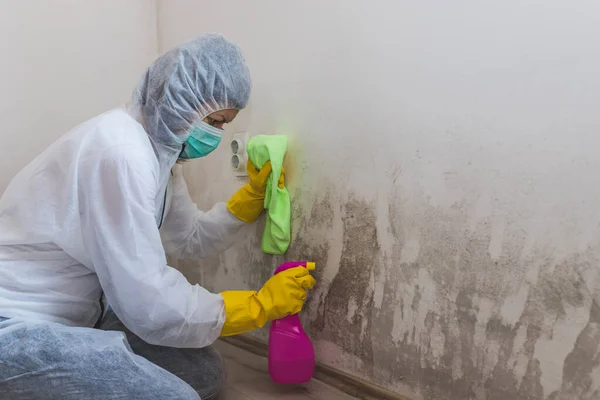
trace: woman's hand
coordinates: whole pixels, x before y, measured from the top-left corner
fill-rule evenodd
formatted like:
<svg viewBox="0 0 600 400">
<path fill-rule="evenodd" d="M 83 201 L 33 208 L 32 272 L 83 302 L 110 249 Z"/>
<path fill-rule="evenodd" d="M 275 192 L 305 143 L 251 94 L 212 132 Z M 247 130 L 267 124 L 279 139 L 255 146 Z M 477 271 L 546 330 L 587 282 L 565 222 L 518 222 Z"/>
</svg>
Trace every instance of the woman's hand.
<svg viewBox="0 0 600 400">
<path fill-rule="evenodd" d="M 260 170 L 256 168 L 250 159 L 248 159 L 247 172 L 250 178 L 250 185 L 258 191 L 264 193 L 266 190 L 266 186 L 267 182 L 271 175 L 272 169 L 271 162 L 267 161 L 264 166 Z M 284 187 L 284 176 L 285 172 L 283 167 L 282 167 L 280 176 L 278 182 L 278 187 L 283 190 Z"/>
<path fill-rule="evenodd" d="M 250 179 L 249 183 L 244 186 L 235 193 L 227 203 L 229 211 L 239 219 L 248 223 L 254 222 L 258 218 L 264 207 L 264 202 L 266 191 L 267 183 L 272 173 L 272 167 L 269 160 L 260 170 L 256 168 L 249 158 L 248 160 L 247 172 Z M 278 187 L 284 189 L 284 169 L 282 168 L 278 183 Z"/>
<path fill-rule="evenodd" d="M 221 293 L 224 300 L 226 315 L 226 320 L 222 330 L 221 336 L 228 336 L 240 334 L 263 326 L 269 321 L 279 319 L 300 312 L 305 302 L 308 290 L 312 289 L 316 283 L 310 272 L 315 269 L 315 263 L 309 262 L 306 267 L 300 266 L 285 270 L 271 277 L 258 292 L 250 291 L 228 291 Z"/>
</svg>

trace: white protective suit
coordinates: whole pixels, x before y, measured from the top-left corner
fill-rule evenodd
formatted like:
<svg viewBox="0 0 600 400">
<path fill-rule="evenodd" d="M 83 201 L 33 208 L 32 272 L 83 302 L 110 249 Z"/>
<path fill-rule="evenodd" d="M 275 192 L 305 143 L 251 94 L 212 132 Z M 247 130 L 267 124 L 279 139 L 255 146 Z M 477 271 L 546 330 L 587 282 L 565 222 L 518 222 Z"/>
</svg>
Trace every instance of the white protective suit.
<svg viewBox="0 0 600 400">
<path fill-rule="evenodd" d="M 250 84 L 248 69 L 238 48 L 218 35 L 205 35 L 163 55 L 148 70 L 137 89 L 130 107 L 111 111 L 85 122 L 62 137 L 27 166 L 13 179 L 0 201 L 0 317 L 40 319 L 76 326 L 92 327 L 101 317 L 103 307 L 102 292 L 115 313 L 130 330 L 151 344 L 190 348 L 206 346 L 218 338 L 225 318 L 223 298 L 196 285 L 191 285 L 181 273 L 167 265 L 164 249 L 182 258 L 204 258 L 226 249 L 243 223 L 228 211 L 225 204 L 218 204 L 207 213 L 200 212 L 190 198 L 182 175 L 170 173 L 186 140 L 192 122 L 220 109 L 243 109 L 249 100 Z"/>
</svg>

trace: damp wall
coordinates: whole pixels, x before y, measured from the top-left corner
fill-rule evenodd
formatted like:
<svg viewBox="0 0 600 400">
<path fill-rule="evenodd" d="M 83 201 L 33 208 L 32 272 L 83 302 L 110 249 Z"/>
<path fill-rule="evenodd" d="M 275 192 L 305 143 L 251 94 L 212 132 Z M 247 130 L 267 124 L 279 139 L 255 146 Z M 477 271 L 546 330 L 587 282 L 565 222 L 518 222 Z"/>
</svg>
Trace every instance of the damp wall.
<svg viewBox="0 0 600 400">
<path fill-rule="evenodd" d="M 200 32 L 219 31 L 241 44 L 255 79 L 251 105 L 228 130 L 290 135 L 286 172 L 293 201 L 293 243 L 286 257 L 271 257 L 260 253 L 261 223 L 248 227 L 233 249 L 213 259 L 179 263 L 190 278 L 213 290 L 259 288 L 283 259 L 310 259 L 318 262 L 317 285 L 302 316 L 321 362 L 415 399 L 553 399 L 600 399 L 600 85 L 600 3 L 595 1 L 509 0 L 501 2 L 384 0 L 371 2 L 357 0 L 218 2 L 171 0 L 159 2 L 159 37 L 162 51 Z M 204 209 L 228 198 L 242 183 L 231 172 L 226 144 L 208 158 L 186 164 L 186 174 L 194 200 Z M 254 334 L 266 340 L 266 330 Z"/>
</svg>

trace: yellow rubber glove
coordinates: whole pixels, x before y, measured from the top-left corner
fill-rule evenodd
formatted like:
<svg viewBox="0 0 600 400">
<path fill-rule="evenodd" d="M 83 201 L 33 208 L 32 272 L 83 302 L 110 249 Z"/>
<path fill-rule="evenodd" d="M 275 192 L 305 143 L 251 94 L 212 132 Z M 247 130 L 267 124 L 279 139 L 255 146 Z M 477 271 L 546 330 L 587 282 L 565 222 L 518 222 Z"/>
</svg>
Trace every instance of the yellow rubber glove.
<svg viewBox="0 0 600 400">
<path fill-rule="evenodd" d="M 248 159 L 247 171 L 250 178 L 250 182 L 237 191 L 228 202 L 227 206 L 230 212 L 239 219 L 245 222 L 250 223 L 256 221 L 260 215 L 264 207 L 264 202 L 267 182 L 272 171 L 270 160 L 259 170 L 253 165 L 250 159 Z M 284 188 L 284 169 L 282 169 L 278 185 L 280 188 Z"/>
<path fill-rule="evenodd" d="M 270 278 L 259 292 L 251 291 L 228 291 L 220 293 L 224 299 L 226 314 L 226 320 L 220 336 L 230 336 L 239 334 L 262 327 L 269 321 L 282 318 L 286 316 L 298 313 L 303 307 L 307 294 L 307 289 L 312 289 L 315 284 L 315 279 L 308 273 L 315 269 L 315 263 L 308 262 L 306 267 L 302 266 L 288 269 L 277 274 Z"/>
</svg>

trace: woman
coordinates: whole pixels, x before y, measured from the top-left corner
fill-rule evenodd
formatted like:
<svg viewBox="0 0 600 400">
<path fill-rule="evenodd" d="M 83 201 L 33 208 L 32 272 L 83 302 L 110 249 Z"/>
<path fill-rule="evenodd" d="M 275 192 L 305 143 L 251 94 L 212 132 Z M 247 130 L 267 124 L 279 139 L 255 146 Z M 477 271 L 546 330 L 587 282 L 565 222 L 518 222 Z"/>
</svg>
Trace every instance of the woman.
<svg viewBox="0 0 600 400">
<path fill-rule="evenodd" d="M 183 258 L 203 258 L 225 250 L 243 224 L 255 221 L 261 212 L 270 165 L 259 171 L 249 166 L 250 183 L 236 192 L 227 204 L 218 204 L 206 213 L 199 211 L 189 196 L 182 175 L 171 171 L 178 160 L 202 157 L 214 150 L 221 140 L 223 125 L 232 121 L 247 104 L 251 88 L 249 71 L 238 47 L 218 35 L 204 35 L 165 54 L 150 67 L 136 90 L 129 109 L 116 109 L 85 122 L 55 142 L 15 177 L 0 200 L 0 390 L 12 399 L 199 399 L 214 398 L 224 377 L 219 355 L 208 346 L 220 336 L 244 333 L 301 309 L 307 291 L 316 283 L 307 270 L 301 267 L 273 276 L 259 292 L 235 291 L 213 294 L 197 285 L 191 285 L 181 273 L 167 265 L 164 251 Z M 104 313 L 104 298 L 114 312 Z"/>
</svg>

